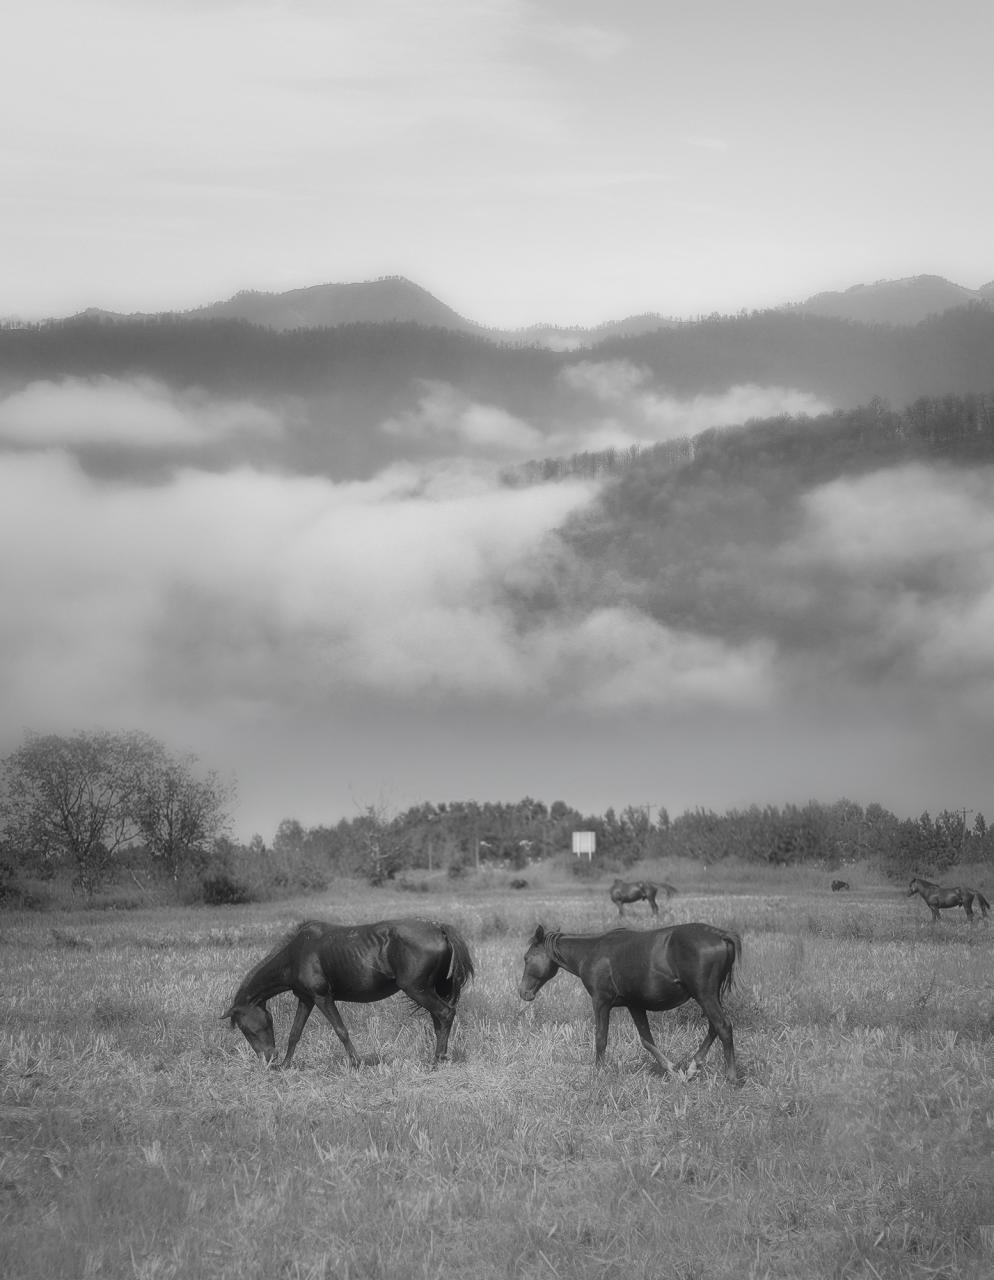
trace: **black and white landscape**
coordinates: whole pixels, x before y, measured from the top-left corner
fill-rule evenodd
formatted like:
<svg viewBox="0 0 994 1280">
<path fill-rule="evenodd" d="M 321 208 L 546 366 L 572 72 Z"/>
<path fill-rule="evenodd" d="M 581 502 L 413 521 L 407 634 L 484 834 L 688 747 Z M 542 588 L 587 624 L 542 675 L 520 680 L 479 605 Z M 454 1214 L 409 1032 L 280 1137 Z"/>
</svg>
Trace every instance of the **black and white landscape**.
<svg viewBox="0 0 994 1280">
<path fill-rule="evenodd" d="M 238 780 L 237 836 L 269 835 L 286 815 L 310 822 L 446 797 L 563 799 L 587 812 L 650 802 L 680 809 L 851 798 L 908 814 L 962 807 L 986 812 L 994 721 L 990 624 L 994 598 L 990 397 L 994 390 L 990 30 L 985 6 L 966 1 L 932 11 L 890 3 L 839 7 L 631 4 L 610 11 L 590 0 L 367 0 L 330 5 L 313 0 L 37 0 L 10 17 L 0 55 L 0 318 L 0 756 L 30 732 L 138 729 Z"/>
<path fill-rule="evenodd" d="M 246 294 L 183 314 L 123 316 L 89 312 L 43 322 L 10 322 L 0 333 L 0 505 L 6 578 L 17 604 L 2 622 L 6 728 L 139 727 L 196 750 L 240 780 L 242 820 L 266 831 L 288 813 L 317 821 L 371 799 L 410 804 L 425 796 L 563 794 L 593 809 L 649 794 L 675 807 L 847 796 L 909 810 L 954 804 L 986 785 L 994 664 L 988 639 L 994 587 L 994 314 L 984 292 L 917 320 L 941 282 L 925 277 L 842 293 L 833 316 L 826 298 L 748 314 L 552 335 L 487 333 L 403 278 L 284 295 Z M 845 314 L 844 300 L 873 294 L 893 322 L 866 324 Z"/>
</svg>

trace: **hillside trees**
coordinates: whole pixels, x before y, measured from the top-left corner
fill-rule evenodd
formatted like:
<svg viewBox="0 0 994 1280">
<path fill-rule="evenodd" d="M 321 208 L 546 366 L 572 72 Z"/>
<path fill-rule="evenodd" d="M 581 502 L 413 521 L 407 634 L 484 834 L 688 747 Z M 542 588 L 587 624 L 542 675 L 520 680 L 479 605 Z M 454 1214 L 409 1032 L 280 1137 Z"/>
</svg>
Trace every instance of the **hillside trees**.
<svg viewBox="0 0 994 1280">
<path fill-rule="evenodd" d="M 226 825 L 227 790 L 213 774 L 198 779 L 193 769 L 193 757 L 172 757 L 160 743 L 144 733 L 78 732 L 69 736 L 33 734 L 0 764 L 0 822 L 8 855 L 19 865 L 51 872 L 62 864 L 71 868 L 75 885 L 90 897 L 114 876 L 119 851 L 142 842 L 165 874 L 175 877 L 186 862 L 201 855 Z"/>
</svg>

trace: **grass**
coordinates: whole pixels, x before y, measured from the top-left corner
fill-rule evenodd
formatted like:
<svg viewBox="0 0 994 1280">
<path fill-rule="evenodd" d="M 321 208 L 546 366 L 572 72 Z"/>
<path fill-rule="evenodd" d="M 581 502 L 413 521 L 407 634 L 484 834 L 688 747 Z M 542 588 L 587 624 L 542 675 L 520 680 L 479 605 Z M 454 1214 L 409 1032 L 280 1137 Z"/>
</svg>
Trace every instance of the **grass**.
<svg viewBox="0 0 994 1280">
<path fill-rule="evenodd" d="M 709 919 L 742 931 L 745 960 L 730 1005 L 744 1085 L 725 1085 L 717 1046 L 701 1078 L 688 1085 L 651 1072 L 627 1014 L 614 1013 L 605 1071 L 594 1073 L 590 1001 L 576 979 L 561 974 L 527 1007 L 515 994 L 525 942 L 536 921 L 571 929 L 603 929 L 617 922 L 602 884 L 564 887 L 545 882 L 516 893 L 499 884 L 442 884 L 423 895 L 345 886 L 312 900 L 234 908 L 7 916 L 0 935 L 0 1213 L 0 1273 L 32 1280 L 57 1276 L 170 1277 L 446 1277 L 672 1277 L 676 1280 L 941 1277 L 986 1280 L 994 1269 L 994 1081 L 991 979 L 994 928 L 948 918 L 932 926 L 923 905 L 877 885 L 844 899 L 802 882 L 703 888 L 670 900 L 667 919 Z M 305 916 L 358 920 L 417 913 L 458 923 L 469 937 L 479 975 L 461 1003 L 448 1065 L 431 1070 L 428 1020 L 401 999 L 343 1009 L 366 1066 L 352 1073 L 330 1028 L 315 1014 L 288 1074 L 265 1072 L 219 1016 L 236 981 L 281 933 Z M 690 1053 L 703 1033 L 693 1005 L 651 1020 L 671 1057 Z M 272 1005 L 284 1040 L 294 1003 L 283 996 Z M 641 905 L 630 912 L 633 928 L 649 923 Z"/>
</svg>

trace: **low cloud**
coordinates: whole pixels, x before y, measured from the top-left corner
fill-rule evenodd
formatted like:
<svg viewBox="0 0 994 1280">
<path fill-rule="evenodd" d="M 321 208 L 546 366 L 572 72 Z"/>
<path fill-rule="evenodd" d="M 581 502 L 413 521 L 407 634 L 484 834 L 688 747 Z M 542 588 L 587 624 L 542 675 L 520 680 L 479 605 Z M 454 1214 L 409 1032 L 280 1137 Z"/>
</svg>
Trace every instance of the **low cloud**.
<svg viewBox="0 0 994 1280">
<path fill-rule="evenodd" d="M 584 440 L 608 440 L 618 448 L 634 444 L 646 445 L 697 434 L 709 428 L 738 425 L 755 418 L 775 417 L 782 414 L 813 416 L 830 411 L 831 405 L 811 393 L 791 388 L 750 384 L 736 385 L 720 393 L 707 393 L 684 398 L 669 394 L 654 384 L 650 371 L 626 360 L 584 361 L 569 366 L 559 375 L 564 386 L 604 407 L 604 418 L 586 425 L 580 434 Z"/>
<path fill-rule="evenodd" d="M 535 458 L 647 446 L 668 440 L 692 436 L 710 427 L 742 424 L 749 419 L 781 415 L 815 415 L 829 411 L 830 405 L 809 393 L 788 388 L 743 384 L 718 393 L 682 398 L 664 393 L 654 382 L 650 372 L 628 360 L 582 361 L 567 366 L 559 375 L 560 388 L 571 398 L 567 409 L 542 421 L 527 421 L 494 404 L 478 402 L 449 384 L 441 381 L 423 381 L 415 405 L 381 423 L 381 431 L 397 440 L 438 454 L 508 464 Z"/>
<path fill-rule="evenodd" d="M 804 525 L 795 541 L 780 549 L 776 557 L 795 585 L 801 606 L 814 619 L 822 617 L 828 634 L 839 638 L 838 657 L 868 660 L 880 671 L 897 671 L 921 680 L 922 687 L 963 689 L 971 701 L 994 707 L 994 649 L 990 639 L 994 622 L 994 468 L 950 471 L 913 465 L 833 482 L 809 493 L 803 503 Z"/>
<path fill-rule="evenodd" d="M 68 378 L 58 381 L 36 381 L 0 400 L 0 441 L 35 447 L 63 446 L 70 447 L 105 446 L 126 447 L 139 450 L 207 446 L 218 439 L 242 433 L 271 434 L 279 429 L 279 418 L 260 405 L 244 401 L 222 400 L 192 388 L 181 393 L 147 377 L 120 380 L 104 376 L 90 379 Z"/>
<path fill-rule="evenodd" d="M 585 482 L 507 490 L 473 476 L 462 489 L 453 478 L 430 484 L 414 468 L 395 468 L 367 482 L 336 484 L 324 478 L 281 477 L 244 469 L 221 475 L 188 470 L 155 487 L 100 483 L 62 453 L 6 455 L 0 468 L 0 563 L 18 609 L 6 611 L 0 626 L 3 705 L 21 723 L 55 716 L 78 724 L 113 713 L 143 723 L 167 707 L 302 706 L 367 695 L 442 704 L 453 699 L 481 703 L 497 698 L 587 708 L 752 703 L 769 688 L 770 653 L 760 645 L 744 649 L 674 631 L 631 610 L 601 611 L 587 618 L 531 616 L 513 601 L 555 579 L 557 560 L 567 554 L 555 530 L 590 502 L 596 490 Z"/>
<path fill-rule="evenodd" d="M 454 450 L 467 448 L 476 453 L 502 460 L 532 456 L 543 448 L 543 435 L 533 427 L 496 405 L 476 403 L 447 383 L 426 380 L 416 406 L 384 422 L 381 429 L 387 434 L 407 441 L 428 442 Z"/>
<path fill-rule="evenodd" d="M 543 688 L 560 688 L 581 707 L 597 710 L 624 710 L 639 707 L 663 707 L 674 709 L 713 706 L 738 709 L 755 708 L 768 702 L 774 690 L 774 645 L 761 641 L 739 646 L 713 638 L 670 628 L 629 607 L 602 608 L 570 624 L 561 618 L 534 639 Z"/>
</svg>

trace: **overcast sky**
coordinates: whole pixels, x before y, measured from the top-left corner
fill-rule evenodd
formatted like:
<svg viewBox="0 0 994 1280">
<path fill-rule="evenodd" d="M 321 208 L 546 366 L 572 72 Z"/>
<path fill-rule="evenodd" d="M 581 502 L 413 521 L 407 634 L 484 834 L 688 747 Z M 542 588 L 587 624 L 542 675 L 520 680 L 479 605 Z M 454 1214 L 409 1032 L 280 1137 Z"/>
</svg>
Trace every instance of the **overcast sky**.
<svg viewBox="0 0 994 1280">
<path fill-rule="evenodd" d="M 869 280 L 935 272 L 973 289 L 994 277 L 989 224 L 994 184 L 990 8 L 983 0 L 838 0 L 830 5 L 768 0 L 675 3 L 663 0 L 305 0 L 32 0 L 6 12 L 0 55 L 0 314 L 61 314 L 92 305 L 125 310 L 183 309 L 250 287 L 272 290 L 402 273 L 483 324 L 588 323 L 648 310 L 681 316 L 770 305 Z"/>
<path fill-rule="evenodd" d="M 808 572 L 849 583 L 838 617 L 870 654 L 898 654 L 890 679 L 868 688 L 846 641 L 786 656 L 765 640 L 738 642 L 674 630 L 631 607 L 524 626 L 508 607 L 509 590 L 555 589 L 561 522 L 597 501 L 596 485 L 580 482 L 513 491 L 495 485 L 486 467 L 558 451 L 652 442 L 752 415 L 831 409 L 801 387 L 740 387 L 683 401 L 625 362 L 581 362 L 564 373 L 590 413 L 552 437 L 497 405 L 473 404 L 447 384 L 425 384 L 379 429 L 387 437 L 450 440 L 454 458 L 423 473 L 400 465 L 362 481 L 198 466 L 197 451 L 221 439 L 274 440 L 289 427 L 276 408 L 137 378 L 63 379 L 0 392 L 0 752 L 13 749 L 25 729 L 142 728 L 238 780 L 237 834 L 271 836 L 280 818 L 330 822 L 376 803 L 394 809 L 425 800 L 559 798 L 590 812 L 633 804 L 718 807 L 848 797 L 910 813 L 964 805 L 991 813 L 994 687 L 988 640 L 994 608 L 994 476 L 966 488 L 946 477 L 902 472 L 881 488 L 840 484 L 813 494 L 795 545 L 756 578 L 797 588 Z M 472 319 L 492 325 L 590 323 L 649 310 L 681 316 L 771 305 L 863 281 L 934 272 L 973 289 L 994 277 L 991 24 L 986 3 L 704 3 L 487 0 L 34 0 L 5 15 L 0 55 L 0 315 L 61 315 L 92 305 L 127 311 L 193 307 L 248 287 L 273 290 L 403 273 Z M 184 449 L 189 463 L 148 485 L 133 478 L 100 479 L 79 466 L 76 448 Z M 891 581 L 907 554 L 921 554 L 942 591 L 898 594 Z M 939 533 L 919 544 L 922 511 L 939 512 Z"/>
</svg>

